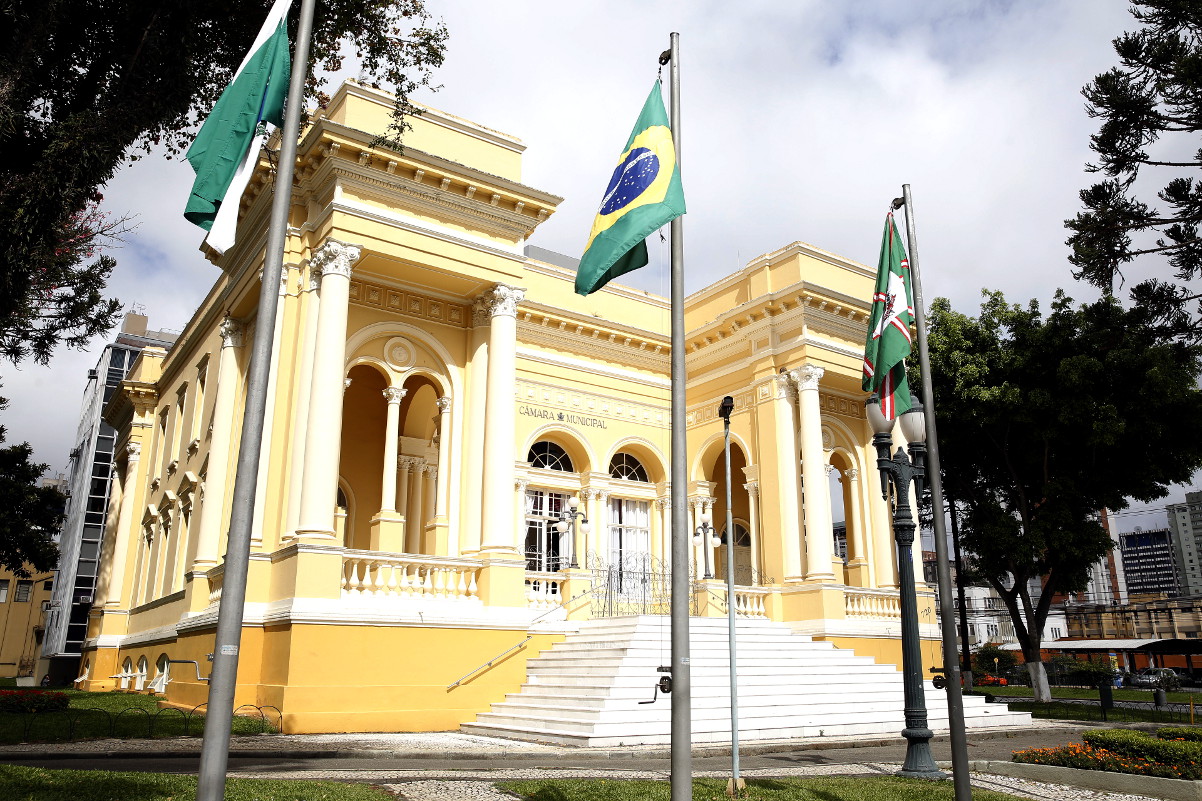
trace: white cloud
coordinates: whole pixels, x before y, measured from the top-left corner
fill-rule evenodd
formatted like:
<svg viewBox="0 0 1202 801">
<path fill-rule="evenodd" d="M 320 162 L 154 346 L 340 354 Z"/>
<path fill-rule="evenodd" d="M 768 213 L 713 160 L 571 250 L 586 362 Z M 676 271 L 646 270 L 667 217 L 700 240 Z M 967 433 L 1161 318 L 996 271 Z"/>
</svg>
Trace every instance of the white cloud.
<svg viewBox="0 0 1202 801">
<path fill-rule="evenodd" d="M 444 89 L 423 101 L 521 138 L 526 144 L 523 181 L 566 198 L 557 213 L 536 232 L 532 244 L 578 256 L 613 163 L 653 80 L 670 31 L 681 32 L 683 171 L 689 213 L 684 220 L 689 291 L 720 278 L 756 255 L 800 239 L 866 263 L 875 261 L 884 210 L 904 181 L 913 185 L 926 298 L 947 295 L 960 309 L 975 309 L 981 287 L 1000 288 L 1014 301 L 1048 300 L 1057 286 L 1083 299 L 1094 294 L 1071 280 L 1062 221 L 1076 214 L 1093 123 L 1084 114 L 1080 87 L 1116 61 L 1109 41 L 1133 24 L 1123 3 L 1086 0 L 795 2 L 580 2 L 439 0 L 430 6 L 445 17 L 451 33 L 447 63 L 435 79 Z M 200 233 L 179 217 L 191 176 L 187 164 L 148 157 L 121 172 L 105 192 L 109 208 L 136 213 L 142 224 L 122 251 L 111 289 L 121 300 L 145 304 L 152 327 L 182 328 L 217 273 L 199 254 Z M 30 439 L 39 458 L 62 467 L 76 426 L 78 396 L 101 343 L 92 354 L 61 353 L 49 370 L 28 366 L 4 376 L 3 392 L 13 401 L 4 419 L 14 439 Z M 665 271 L 649 269 L 631 276 L 635 285 L 666 294 Z M 666 248 L 652 244 L 653 264 L 664 261 Z"/>
</svg>

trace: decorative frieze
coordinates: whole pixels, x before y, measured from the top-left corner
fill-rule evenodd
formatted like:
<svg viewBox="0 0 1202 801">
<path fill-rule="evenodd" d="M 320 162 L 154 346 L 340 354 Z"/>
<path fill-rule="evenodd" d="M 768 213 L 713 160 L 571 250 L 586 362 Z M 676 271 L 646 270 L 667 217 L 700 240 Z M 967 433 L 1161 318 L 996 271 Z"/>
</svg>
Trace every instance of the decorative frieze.
<svg viewBox="0 0 1202 801">
<path fill-rule="evenodd" d="M 349 302 L 359 305 L 387 310 L 403 315 L 464 328 L 468 317 L 467 306 L 434 298 L 410 291 L 353 279 L 350 284 L 349 293 Z"/>
<path fill-rule="evenodd" d="M 659 427 L 667 427 L 669 414 L 666 399 L 663 407 L 632 402 L 530 381 L 518 380 L 516 384 L 516 398 L 520 408 L 524 403 L 534 411 L 545 409 L 551 412 L 553 419 L 559 419 L 559 409 L 567 410 L 564 419 L 571 415 L 579 416 L 584 413 L 591 419 L 613 419 Z M 545 415 L 535 413 L 528 416 L 540 417 Z M 603 427 L 590 423 L 590 427 Z"/>
</svg>

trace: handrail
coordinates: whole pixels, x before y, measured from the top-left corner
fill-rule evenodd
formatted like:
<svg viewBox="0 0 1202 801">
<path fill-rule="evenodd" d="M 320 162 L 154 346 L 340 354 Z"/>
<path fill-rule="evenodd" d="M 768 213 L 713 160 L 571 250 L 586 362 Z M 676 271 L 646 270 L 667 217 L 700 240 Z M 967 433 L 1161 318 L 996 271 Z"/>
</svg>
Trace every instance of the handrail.
<svg viewBox="0 0 1202 801">
<path fill-rule="evenodd" d="M 488 661 L 478 666 L 445 688 L 449 691 L 460 685 L 470 677 L 490 667 L 503 657 L 520 648 L 532 639 L 534 635 L 527 635 L 522 641 L 502 652 Z M 529 625 L 533 625 L 552 613 L 564 608 L 568 605 L 593 592 L 591 587 L 571 598 L 559 606 L 548 610 L 531 621 Z"/>
</svg>

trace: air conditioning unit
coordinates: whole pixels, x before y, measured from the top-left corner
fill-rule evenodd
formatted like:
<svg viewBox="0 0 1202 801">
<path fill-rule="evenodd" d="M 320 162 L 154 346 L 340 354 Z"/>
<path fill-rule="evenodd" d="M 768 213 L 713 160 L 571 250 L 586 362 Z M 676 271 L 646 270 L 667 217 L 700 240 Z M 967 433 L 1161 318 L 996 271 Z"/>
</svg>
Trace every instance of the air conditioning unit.
<svg viewBox="0 0 1202 801">
<path fill-rule="evenodd" d="M 77 603 L 85 605 L 89 605 L 93 603 L 93 595 L 82 595 L 78 597 Z"/>
</svg>

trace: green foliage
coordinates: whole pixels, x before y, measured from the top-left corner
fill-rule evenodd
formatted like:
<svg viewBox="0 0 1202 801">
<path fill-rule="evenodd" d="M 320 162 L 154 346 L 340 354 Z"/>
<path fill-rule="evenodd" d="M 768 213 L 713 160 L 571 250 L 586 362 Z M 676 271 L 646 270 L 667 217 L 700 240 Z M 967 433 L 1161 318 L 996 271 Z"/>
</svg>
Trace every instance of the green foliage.
<svg viewBox="0 0 1202 801">
<path fill-rule="evenodd" d="M 1067 222 L 1075 276 L 1112 293 L 1125 265 L 1141 257 L 1155 268 L 1167 260 L 1180 284 L 1153 278 L 1136 283 L 1131 294 L 1134 303 L 1151 311 L 1164 334 L 1196 340 L 1202 337 L 1202 306 L 1196 287 L 1187 285 L 1202 273 L 1202 241 L 1197 233 L 1202 216 L 1202 182 L 1196 175 L 1202 163 L 1199 135 L 1202 127 L 1202 5 L 1188 0 L 1133 0 L 1130 10 L 1141 27 L 1113 40 L 1121 64 L 1100 75 L 1083 89 L 1089 116 L 1103 121 L 1090 142 L 1098 160 L 1087 168 L 1107 177 L 1080 193 L 1084 210 Z M 1162 188 L 1149 200 L 1147 182 L 1137 181 L 1142 171 L 1151 172 Z"/>
<path fill-rule="evenodd" d="M 747 779 L 746 798 L 768 801 L 952 801 L 955 795 L 952 782 L 937 782 L 888 776 L 866 777 L 827 777 L 767 779 Z M 671 785 L 666 781 L 629 780 L 555 779 L 551 780 L 528 780 L 500 782 L 497 786 L 529 801 L 669 801 Z M 698 801 L 726 801 L 726 779 L 695 778 L 693 784 L 693 800 Z M 1013 796 L 975 788 L 972 796 L 979 801 L 1013 801 Z"/>
<path fill-rule="evenodd" d="M 1197 346 L 1161 340 L 1154 317 L 1141 308 L 1126 310 L 1111 298 L 1079 307 L 1059 291 L 1046 318 L 1034 300 L 1025 307 L 1008 304 L 1001 293 L 987 292 L 978 318 L 955 312 L 946 299 L 936 299 L 928 319 L 931 368 L 938 422 L 945 494 L 957 510 L 967 579 L 987 582 L 1004 600 L 1027 662 L 1039 661 L 1040 636 L 1054 595 L 1084 590 L 1090 566 L 1111 550 L 1111 539 L 1096 519 L 1099 509 L 1122 510 L 1131 499 L 1148 502 L 1165 496 L 1173 484 L 1186 481 L 1202 466 L 1202 394 L 1195 383 L 1202 363 L 1202 351 Z M 1030 582 L 1043 584 L 1037 601 L 1030 596 Z"/>
<path fill-rule="evenodd" d="M 1155 734 L 1159 739 L 1166 740 L 1181 740 L 1193 742 L 1202 742 L 1202 728 L 1194 727 L 1164 727 L 1156 730 Z"/>
<path fill-rule="evenodd" d="M 1017 658 L 1014 652 L 1003 650 L 995 644 L 987 643 L 980 646 L 972 655 L 973 669 L 974 673 L 987 673 L 1000 676 L 1006 676 L 1017 664 Z M 997 660 L 995 672 L 995 659 Z"/>
<path fill-rule="evenodd" d="M 1054 657 L 1049 669 L 1054 670 L 1059 683 L 1063 684 L 1087 686 L 1095 686 L 1102 682 L 1110 683 L 1118 673 L 1110 664 L 1099 662 L 1091 662 L 1071 655 L 1063 654 Z"/>
<path fill-rule="evenodd" d="M 123 232 L 123 220 L 113 224 L 97 216 L 98 192 L 125 160 L 160 145 L 176 155 L 186 148 L 196 127 L 229 82 L 263 22 L 271 0 L 214 0 L 210 2 L 144 3 L 121 0 L 14 0 L 0 4 L 0 145 L 5 155 L 0 172 L 0 353 L 15 361 L 28 357 L 46 363 L 55 344 L 79 345 L 113 326 L 119 308 L 101 295 L 115 263 L 110 257 L 95 258 L 94 247 Z M 404 133 L 412 91 L 430 84 L 432 71 L 441 65 L 447 36 L 444 24 L 432 21 L 423 0 L 321 0 L 317 1 L 305 106 L 324 101 L 322 72 L 339 70 L 348 45 L 361 58 L 366 77 L 385 84 L 397 94 L 388 142 Z M 288 25 L 294 42 L 298 3 L 294 4 Z"/>
<path fill-rule="evenodd" d="M 33 713 L 55 711 L 66 709 L 69 705 L 69 699 L 67 695 L 61 692 L 34 690 L 0 690 L 0 712 L 19 713 L 29 712 Z"/>
<path fill-rule="evenodd" d="M 1202 775 L 1202 763 L 1196 761 L 1201 754 L 1189 748 L 1193 743 L 1176 743 L 1161 741 L 1139 732 L 1124 730 L 1104 730 L 1084 733 L 1083 744 L 1071 743 L 1065 746 L 1031 749 L 1013 752 L 1014 762 L 1050 765 L 1080 769 L 1097 770 L 1179 779 L 1195 779 Z"/>
<path fill-rule="evenodd" d="M 36 486 L 49 466 L 31 462 L 32 449 L 28 442 L 0 448 L 0 508 L 5 511 L 0 517 L 0 566 L 22 577 L 29 577 L 29 568 L 43 574 L 56 568 L 59 552 L 52 538 L 63 520 L 66 497 L 57 488 Z M 7 437 L 5 429 L 0 425 L 0 447 Z M 0 398 L 0 410 L 7 404 Z"/>
<path fill-rule="evenodd" d="M 197 779 L 193 776 L 127 772 L 52 770 L 12 765 L 0 765 L 0 797 L 12 801 L 109 801 L 114 798 L 123 801 L 180 801 L 195 798 Z M 364 785 L 314 780 L 292 781 L 232 778 L 227 781 L 224 797 L 227 801 L 387 801 L 391 796 L 380 789 Z"/>
</svg>

